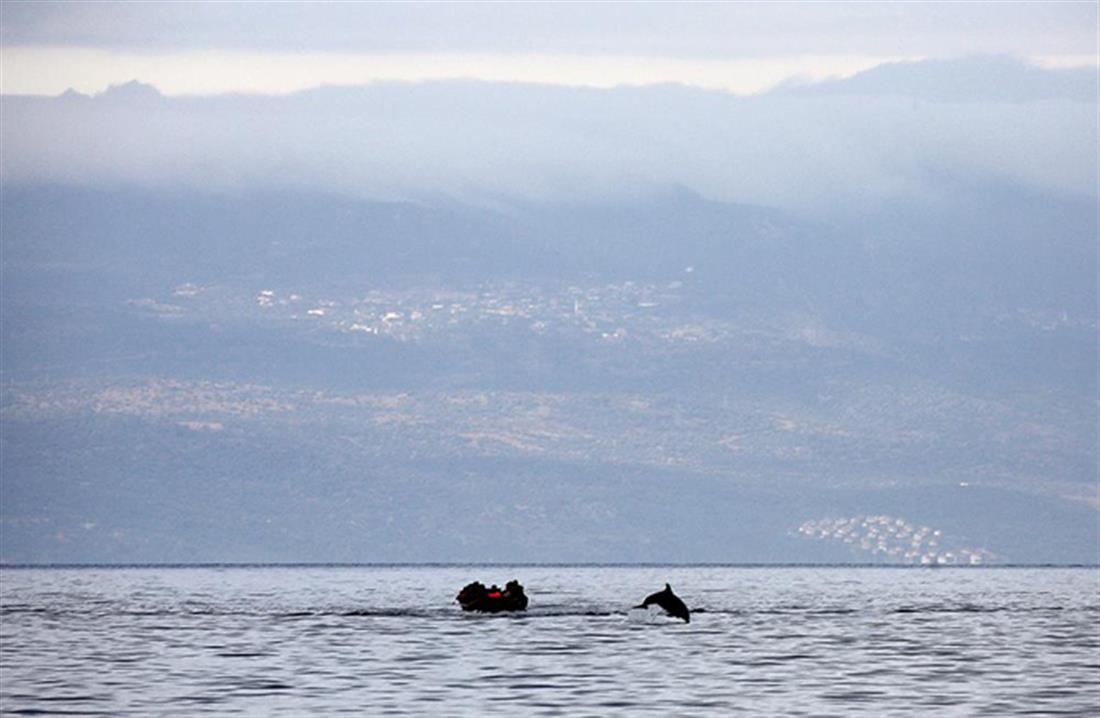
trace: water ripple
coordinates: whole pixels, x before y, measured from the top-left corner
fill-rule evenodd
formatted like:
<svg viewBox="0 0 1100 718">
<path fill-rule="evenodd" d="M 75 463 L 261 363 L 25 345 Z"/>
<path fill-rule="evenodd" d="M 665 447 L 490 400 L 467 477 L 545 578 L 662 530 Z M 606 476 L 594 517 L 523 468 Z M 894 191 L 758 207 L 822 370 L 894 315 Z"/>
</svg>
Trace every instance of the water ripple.
<svg viewBox="0 0 1100 718">
<path fill-rule="evenodd" d="M 455 590 L 473 578 L 500 581 L 500 567 L 220 569 L 44 570 L 4 571 L 0 605 L 0 714 L 142 715 L 251 714 L 642 715 L 1100 715 L 1097 572 L 1093 569 L 945 572 L 794 569 L 528 567 L 508 569 L 527 584 L 533 603 L 526 614 L 464 614 L 453 601 Z M 695 609 L 691 624 L 630 607 L 667 580 Z"/>
</svg>

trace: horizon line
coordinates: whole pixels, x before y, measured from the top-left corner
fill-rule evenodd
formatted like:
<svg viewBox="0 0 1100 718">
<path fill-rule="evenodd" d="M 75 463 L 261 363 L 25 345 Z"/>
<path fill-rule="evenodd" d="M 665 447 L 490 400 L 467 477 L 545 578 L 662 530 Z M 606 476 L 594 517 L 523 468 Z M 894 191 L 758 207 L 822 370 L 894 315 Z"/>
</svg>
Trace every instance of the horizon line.
<svg viewBox="0 0 1100 718">
<path fill-rule="evenodd" d="M 56 97 L 70 90 L 93 96 L 134 80 L 153 87 L 165 97 L 214 96 L 232 94 L 282 96 L 324 87 L 398 83 L 465 81 L 603 89 L 676 85 L 744 97 L 761 95 L 787 84 L 810 84 L 848 78 L 883 65 L 987 57 L 1010 58 L 1039 69 L 1058 70 L 1100 67 L 1100 55 L 979 55 L 940 57 L 918 55 L 798 54 L 711 59 L 643 55 L 519 53 L 403 53 L 261 52 L 224 50 L 193 50 L 154 54 L 112 51 L 86 47 L 17 46 L 0 49 L 0 62 L 4 67 L 0 95 L 12 96 Z M 242 68 L 240 72 L 225 74 L 227 64 Z"/>
<path fill-rule="evenodd" d="M 198 569 L 225 568 L 451 568 L 484 567 L 577 568 L 846 568 L 936 569 L 1074 568 L 1100 569 L 1100 561 L 1095 563 L 1019 562 L 973 564 L 926 564 L 859 562 L 618 562 L 582 562 L 434 561 L 412 562 L 406 561 L 340 562 L 127 562 L 119 563 L 87 562 L 32 562 L 0 563 L 0 570 L 57 569 Z"/>
</svg>

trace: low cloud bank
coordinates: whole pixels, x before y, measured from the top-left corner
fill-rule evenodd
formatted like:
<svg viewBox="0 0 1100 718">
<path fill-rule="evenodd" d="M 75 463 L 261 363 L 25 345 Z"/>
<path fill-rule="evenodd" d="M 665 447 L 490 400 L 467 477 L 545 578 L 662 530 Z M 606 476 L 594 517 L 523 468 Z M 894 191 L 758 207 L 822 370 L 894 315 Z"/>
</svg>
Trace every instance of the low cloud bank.
<svg viewBox="0 0 1100 718">
<path fill-rule="evenodd" d="M 1064 89 L 1035 95 L 1036 82 L 1060 72 L 1017 64 L 975 60 L 905 66 L 892 84 L 888 67 L 839 84 L 746 98 L 673 86 L 603 90 L 469 82 L 442 82 L 325 88 L 282 97 L 243 95 L 167 99 L 148 86 L 132 83 L 92 97 L 70 93 L 56 98 L 4 97 L 2 180 L 7 184 L 51 183 L 194 188 L 222 191 L 264 188 L 299 188 L 359 197 L 401 199 L 443 196 L 468 201 L 504 198 L 530 201 L 607 200 L 676 185 L 714 199 L 819 211 L 895 198 L 935 200 L 959 183 L 988 182 L 1050 192 L 1095 196 L 1097 138 L 1095 97 L 1081 96 L 1079 80 L 1049 86 Z M 979 91 L 983 68 L 994 87 Z M 962 85 L 952 80 L 965 70 L 972 79 Z"/>
</svg>

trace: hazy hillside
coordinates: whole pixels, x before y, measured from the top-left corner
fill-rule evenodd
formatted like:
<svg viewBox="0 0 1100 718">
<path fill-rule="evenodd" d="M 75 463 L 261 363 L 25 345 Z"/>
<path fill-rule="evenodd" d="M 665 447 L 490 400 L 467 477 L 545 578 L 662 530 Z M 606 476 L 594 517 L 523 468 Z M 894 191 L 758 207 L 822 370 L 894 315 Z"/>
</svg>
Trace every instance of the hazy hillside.
<svg viewBox="0 0 1100 718">
<path fill-rule="evenodd" d="M 921 225 L 898 212 L 889 235 L 797 219 L 778 211 L 715 204 L 680 195 L 634 207 L 511 208 L 508 213 L 292 196 L 168 197 L 49 189 L 7 192 L 4 279 L 4 522 L 6 560 L 410 560 L 427 555 L 443 560 L 905 560 L 798 534 L 804 521 L 886 515 L 944 532 L 951 547 L 986 551 L 985 560 L 1088 561 L 1095 536 L 1095 321 L 1078 308 L 1094 290 L 1070 261 L 1033 261 L 1028 275 L 1008 245 L 1016 235 L 960 230 L 934 250 L 920 245 Z M 515 538 L 506 550 L 478 532 L 481 525 L 504 525 Z M 1087 236 L 1063 236 L 1066 258 L 1087 254 Z M 43 223 L 42 203 L 63 209 L 64 231 Z M 1012 304 L 1031 284 L 1037 304 Z"/>
<path fill-rule="evenodd" d="M 1098 543 L 1097 199 L 1078 181 L 1096 137 L 1078 125 L 1096 106 L 1072 90 L 1037 95 L 1031 69 L 1015 76 L 1023 94 L 975 108 L 952 97 L 914 98 L 943 67 L 884 68 L 844 86 L 748 100 L 672 87 L 596 91 L 459 83 L 327 89 L 285 97 L 168 98 L 137 84 L 93 97 L 6 98 L 0 268 L 0 494 L 3 561 L 532 560 L 1095 562 Z M 790 156 L 813 122 L 848 149 L 844 158 Z M 852 93 L 875 92 L 876 76 L 912 73 L 906 97 L 848 106 Z M 1025 137 L 1045 117 L 1060 117 L 1062 135 L 1045 143 L 1047 165 L 1031 167 L 1036 150 L 1004 140 Z M 913 111 L 959 128 L 929 149 Z M 305 136 L 332 131 L 349 154 L 318 155 Z M 373 173 L 389 192 L 348 191 L 347 180 Z M 470 144 L 439 133 L 446 107 Z M 504 128 L 492 144 L 480 121 Z M 677 172 L 645 172 L 647 161 Z"/>
</svg>

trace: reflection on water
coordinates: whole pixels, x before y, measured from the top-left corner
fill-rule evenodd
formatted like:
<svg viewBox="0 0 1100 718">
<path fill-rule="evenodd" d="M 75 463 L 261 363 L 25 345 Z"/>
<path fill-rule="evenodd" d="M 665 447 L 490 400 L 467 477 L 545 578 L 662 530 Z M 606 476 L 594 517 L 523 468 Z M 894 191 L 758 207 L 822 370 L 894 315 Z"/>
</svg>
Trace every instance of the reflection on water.
<svg viewBox="0 0 1100 718">
<path fill-rule="evenodd" d="M 11 714 L 193 715 L 198 714 L 313 715 L 339 712 L 366 715 L 490 714 L 509 715 L 929 715 L 1100 714 L 1100 593 L 1097 569 L 907 569 L 675 567 L 241 567 L 233 568 L 5 569 L 0 574 L 0 713 Z M 457 589 L 474 579 L 502 584 L 513 577 L 524 583 L 532 602 L 526 614 L 488 616 L 463 613 L 453 601 Z M 690 624 L 630 608 L 667 581 L 696 613 Z"/>
</svg>

